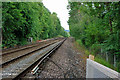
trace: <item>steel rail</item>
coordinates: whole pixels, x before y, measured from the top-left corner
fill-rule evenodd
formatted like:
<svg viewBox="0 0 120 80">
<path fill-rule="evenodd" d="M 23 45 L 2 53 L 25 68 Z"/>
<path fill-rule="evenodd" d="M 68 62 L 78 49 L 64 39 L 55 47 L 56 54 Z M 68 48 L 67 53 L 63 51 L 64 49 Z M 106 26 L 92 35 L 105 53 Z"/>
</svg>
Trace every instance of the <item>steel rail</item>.
<svg viewBox="0 0 120 80">
<path fill-rule="evenodd" d="M 44 40 L 40 42 L 30 44 L 23 46 L 18 47 L 9 49 L 8 50 L 6 49 L 7 50 L 2 50 L 2 54 L 0 54 L 0 56 L 1 56 L 11 53 L 16 52 L 27 49 L 32 48 L 36 46 L 38 46 L 43 43 L 46 42 L 48 42 L 54 40 L 58 40 L 60 38 L 56 38 L 54 39 L 50 39 Z"/>
<path fill-rule="evenodd" d="M 28 55 L 40 50 L 46 47 L 55 43 L 56 42 L 51 42 L 53 43 L 49 43 L 41 47 L 40 48 L 30 52 L 24 54 L 14 58 L 1 64 L 0 65 L 0 66 L 4 67 L 4 66 L 9 64 L 10 63 L 14 61 L 16 61 L 16 60 Z"/>
<path fill-rule="evenodd" d="M 50 50 L 45 52 L 47 53 L 43 53 L 45 54 L 43 55 L 36 61 L 35 61 L 29 66 L 17 75 L 13 75 L 15 76 L 11 79 L 15 80 L 19 78 L 28 72 L 32 69 L 39 63 L 40 63 L 48 56 L 60 46 L 66 39 L 65 39 L 61 41 L 60 42 L 60 43 L 55 46 L 53 46 L 55 47 Z M 5 79 L 4 77 L 3 80 Z"/>
<path fill-rule="evenodd" d="M 39 60 L 32 64 L 30 65 L 32 66 L 30 66 L 25 70 L 14 78 L 13 80 L 20 79 L 22 80 L 22 77 L 24 80 L 23 76 L 28 73 L 28 72 L 33 70 L 35 67 L 39 67 L 45 59 L 47 59 L 50 55 L 51 57 L 52 53 L 56 51 L 63 43 L 67 38 L 64 39 L 64 40 L 52 49 L 48 52 L 46 53 L 44 53 L 46 54 L 42 56 Z"/>
</svg>

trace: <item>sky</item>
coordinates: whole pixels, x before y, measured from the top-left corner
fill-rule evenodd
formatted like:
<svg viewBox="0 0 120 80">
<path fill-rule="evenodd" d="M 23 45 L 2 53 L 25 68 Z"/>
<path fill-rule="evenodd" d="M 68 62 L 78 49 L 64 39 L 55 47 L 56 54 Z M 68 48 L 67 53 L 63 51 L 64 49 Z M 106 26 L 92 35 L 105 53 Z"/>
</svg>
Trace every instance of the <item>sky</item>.
<svg viewBox="0 0 120 80">
<path fill-rule="evenodd" d="M 65 30 L 69 30 L 69 26 L 67 22 L 69 18 L 69 13 L 68 15 L 69 11 L 68 9 L 67 11 L 68 0 L 44 0 L 42 1 L 45 7 L 49 9 L 52 14 L 53 12 L 57 13 L 57 17 L 60 19 L 61 25 Z"/>
</svg>

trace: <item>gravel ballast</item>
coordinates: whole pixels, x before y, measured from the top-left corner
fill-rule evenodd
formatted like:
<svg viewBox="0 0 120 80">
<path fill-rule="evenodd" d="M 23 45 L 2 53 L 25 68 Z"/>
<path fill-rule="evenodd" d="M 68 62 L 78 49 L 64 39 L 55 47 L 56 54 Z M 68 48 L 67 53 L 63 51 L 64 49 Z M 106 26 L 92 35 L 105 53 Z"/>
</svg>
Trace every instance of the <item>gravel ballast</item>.
<svg viewBox="0 0 120 80">
<path fill-rule="evenodd" d="M 38 77 L 41 78 L 85 78 L 86 74 L 86 62 L 85 60 L 87 59 L 83 59 L 83 55 L 85 54 L 79 52 L 75 49 L 74 40 L 73 42 L 72 38 L 68 38 L 55 53 L 50 58 L 44 65 L 42 68 L 43 68 L 41 72 L 41 70 L 38 71 Z"/>
</svg>

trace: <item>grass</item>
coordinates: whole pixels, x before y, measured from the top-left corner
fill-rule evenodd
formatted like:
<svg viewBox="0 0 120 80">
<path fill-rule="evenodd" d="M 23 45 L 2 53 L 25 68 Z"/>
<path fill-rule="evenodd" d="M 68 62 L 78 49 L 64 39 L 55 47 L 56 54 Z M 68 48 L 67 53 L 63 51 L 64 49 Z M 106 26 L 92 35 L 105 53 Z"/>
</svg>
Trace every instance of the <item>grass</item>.
<svg viewBox="0 0 120 80">
<path fill-rule="evenodd" d="M 90 53 L 91 55 L 91 52 L 85 48 L 86 47 L 82 44 L 81 40 L 76 40 L 75 44 L 77 49 L 78 49 L 88 57 L 89 55 Z"/>
<path fill-rule="evenodd" d="M 95 55 L 95 61 L 101 64 L 114 70 L 118 72 L 120 72 L 119 68 L 114 67 L 114 66 L 101 57 L 97 55 L 96 57 Z M 82 52 L 88 57 L 90 54 L 94 55 L 94 52 L 90 52 L 89 50 L 85 48 L 81 41 L 82 40 L 76 40 L 75 44 L 77 49 L 78 49 Z"/>
<path fill-rule="evenodd" d="M 95 59 L 95 61 L 101 64 L 114 70 L 118 72 L 119 72 L 118 68 L 115 67 L 111 64 L 101 57 L 100 56 L 96 56 Z"/>
</svg>

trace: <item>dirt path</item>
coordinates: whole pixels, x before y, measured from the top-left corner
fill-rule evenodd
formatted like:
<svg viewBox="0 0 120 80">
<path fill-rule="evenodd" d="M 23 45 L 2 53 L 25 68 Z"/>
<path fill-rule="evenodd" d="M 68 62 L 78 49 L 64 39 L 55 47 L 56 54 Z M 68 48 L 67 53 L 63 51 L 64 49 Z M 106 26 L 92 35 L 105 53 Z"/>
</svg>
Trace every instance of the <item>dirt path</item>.
<svg viewBox="0 0 120 80">
<path fill-rule="evenodd" d="M 40 78 L 85 78 L 86 74 L 86 65 L 85 61 L 86 63 L 85 59 L 82 58 L 84 57 L 82 53 L 77 50 L 74 44 L 74 43 L 71 38 L 68 38 L 62 45 L 54 54 L 46 64 L 45 63 L 44 69 L 40 72 L 39 77 Z"/>
</svg>

